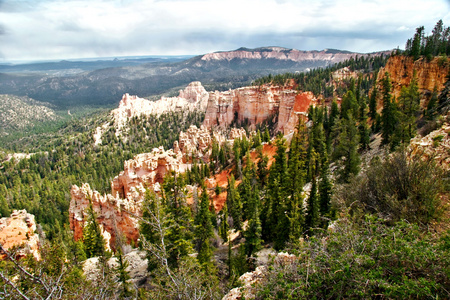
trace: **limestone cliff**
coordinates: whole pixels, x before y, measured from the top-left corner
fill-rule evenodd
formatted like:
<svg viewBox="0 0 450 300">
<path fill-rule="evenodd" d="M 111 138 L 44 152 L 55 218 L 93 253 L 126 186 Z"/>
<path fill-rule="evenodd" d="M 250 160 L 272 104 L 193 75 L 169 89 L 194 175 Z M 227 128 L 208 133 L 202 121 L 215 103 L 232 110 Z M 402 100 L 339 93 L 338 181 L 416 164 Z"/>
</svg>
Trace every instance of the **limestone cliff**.
<svg viewBox="0 0 450 300">
<path fill-rule="evenodd" d="M 99 223 L 102 227 L 104 236 L 111 248 L 115 248 L 115 241 L 118 234 L 123 234 L 129 242 L 138 240 L 138 218 L 141 213 L 141 208 L 146 189 L 149 188 L 158 191 L 165 175 L 172 171 L 180 173 L 191 167 L 191 158 L 195 157 L 208 161 L 212 146 L 213 140 L 221 144 L 227 141 L 231 143 L 234 138 L 245 136 L 245 129 L 231 129 L 228 138 L 219 132 L 212 133 L 203 126 L 199 128 L 192 126 L 185 132 L 180 133 L 179 141 L 175 142 L 173 149 L 165 150 L 161 147 L 154 149 L 150 152 L 137 155 L 131 159 L 124 162 L 124 170 L 111 181 L 111 194 L 100 195 L 97 191 L 93 191 L 87 182 L 80 187 L 74 185 L 71 189 L 71 200 L 69 210 L 69 221 L 76 240 L 81 239 L 84 225 L 87 215 L 87 210 L 91 201 Z"/>
<path fill-rule="evenodd" d="M 429 96 L 436 85 L 438 91 L 442 90 L 446 81 L 446 77 L 449 72 L 449 61 L 440 57 L 436 57 L 430 61 L 429 61 L 422 57 L 414 61 L 412 57 L 402 56 L 395 56 L 390 57 L 385 67 L 380 69 L 378 77 L 378 87 L 381 91 L 381 80 L 385 77 L 385 73 L 388 72 L 392 83 L 393 91 L 393 95 L 397 98 L 399 97 L 402 86 L 409 86 L 415 71 L 420 93 L 423 96 Z"/>
<path fill-rule="evenodd" d="M 120 197 L 115 197 L 109 194 L 103 195 L 91 189 L 88 183 L 84 183 L 81 187 L 74 185 L 71 189 L 71 198 L 69 210 L 69 217 L 70 227 L 74 234 L 75 241 L 81 239 L 83 235 L 84 224 L 87 217 L 87 211 L 91 201 L 95 214 L 96 212 L 98 222 L 101 227 L 104 238 L 107 243 L 108 247 L 115 248 L 115 243 L 117 234 L 121 234 L 126 238 L 128 242 L 132 241 L 136 242 L 138 238 L 138 230 L 137 232 L 138 220 L 133 215 L 139 213 L 141 205 L 142 197 L 130 197 L 122 200 Z"/>
<path fill-rule="evenodd" d="M 10 249 L 17 246 L 19 251 L 15 253 L 15 257 L 18 258 L 24 257 L 28 254 L 32 254 L 38 261 L 40 259 L 39 246 L 39 236 L 35 232 L 37 228 L 34 215 L 30 214 L 25 210 L 14 210 L 10 217 L 5 217 L 0 219 L 0 242 L 6 250 Z M 0 254 L 0 260 L 2 257 L 1 252 Z"/>
<path fill-rule="evenodd" d="M 120 102 L 118 108 L 111 111 L 111 115 L 113 119 L 114 126 L 116 127 L 116 135 L 119 135 L 121 131 L 125 127 L 129 119 L 143 115 L 153 115 L 157 116 L 170 111 L 192 111 L 196 110 L 201 111 L 205 111 L 209 95 L 200 82 L 196 81 L 190 83 L 185 89 L 179 91 L 179 96 L 175 97 L 163 97 L 157 101 L 151 101 L 134 95 L 124 94 Z M 109 128 L 109 123 L 105 123 L 104 125 L 97 128 L 94 134 L 94 139 L 96 144 L 100 144 L 102 134 Z"/>
<path fill-rule="evenodd" d="M 249 86 L 223 92 L 215 92 L 211 93 L 207 104 L 204 125 L 209 128 L 217 125 L 223 127 L 227 127 L 235 121 L 242 123 L 246 121 L 251 125 L 259 124 L 270 118 L 277 118 L 277 130 L 287 134 L 293 131 L 298 121 L 299 115 L 306 114 L 308 108 L 311 104 L 315 104 L 317 100 L 311 92 L 298 92 L 291 86 L 282 87 L 264 85 L 266 86 Z"/>
</svg>

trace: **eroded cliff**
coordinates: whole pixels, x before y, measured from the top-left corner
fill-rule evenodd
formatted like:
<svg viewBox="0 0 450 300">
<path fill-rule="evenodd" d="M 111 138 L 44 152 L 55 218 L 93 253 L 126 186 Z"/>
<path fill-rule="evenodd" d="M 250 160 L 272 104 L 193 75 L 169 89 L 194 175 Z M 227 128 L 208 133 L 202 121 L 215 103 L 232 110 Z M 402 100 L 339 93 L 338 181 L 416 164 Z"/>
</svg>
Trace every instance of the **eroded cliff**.
<svg viewBox="0 0 450 300">
<path fill-rule="evenodd" d="M 225 127 L 230 126 L 233 122 L 242 123 L 248 122 L 251 127 L 272 118 L 277 120 L 277 130 L 287 134 L 291 133 L 297 124 L 300 115 L 306 115 L 307 110 L 310 105 L 315 105 L 317 100 L 311 92 L 298 92 L 291 86 L 282 87 L 278 86 L 268 86 L 249 86 L 223 92 L 217 92 L 210 93 L 205 115 L 204 125 L 209 128 L 216 126 Z"/>
</svg>

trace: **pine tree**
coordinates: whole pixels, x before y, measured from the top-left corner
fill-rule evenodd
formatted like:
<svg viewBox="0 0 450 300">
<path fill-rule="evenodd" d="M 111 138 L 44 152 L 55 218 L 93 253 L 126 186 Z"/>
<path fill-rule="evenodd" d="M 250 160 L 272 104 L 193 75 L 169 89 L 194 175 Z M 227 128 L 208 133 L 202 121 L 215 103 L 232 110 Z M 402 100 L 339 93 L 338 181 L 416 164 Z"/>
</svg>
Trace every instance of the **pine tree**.
<svg viewBox="0 0 450 300">
<path fill-rule="evenodd" d="M 242 204 L 238 190 L 236 189 L 234 177 L 232 173 L 231 175 L 228 179 L 227 200 L 226 201 L 229 213 L 233 221 L 233 228 L 238 230 L 242 228 L 242 208 L 243 210 Z"/>
<path fill-rule="evenodd" d="M 289 193 L 287 200 L 286 210 L 288 214 L 289 226 L 289 240 L 296 242 L 302 235 L 304 223 L 303 198 L 303 187 L 305 183 L 306 173 L 306 159 L 307 153 L 306 153 L 308 134 L 307 129 L 303 121 L 300 118 L 297 130 L 291 141 L 289 153 L 288 167 L 289 185 L 288 189 Z"/>
<path fill-rule="evenodd" d="M 283 225 L 288 223 L 285 212 L 285 208 L 286 188 L 288 183 L 287 168 L 286 146 L 286 142 L 284 138 L 278 138 L 275 142 L 277 148 L 275 156 L 275 161 L 272 165 L 269 172 L 269 179 L 266 197 L 264 204 L 262 215 L 263 238 L 266 240 L 273 240 L 278 239 L 282 245 L 287 240 L 288 234 L 288 229 Z M 276 231 L 281 229 L 281 232 Z"/>
<path fill-rule="evenodd" d="M 349 115 L 348 119 L 341 119 L 337 125 L 336 129 L 339 133 L 337 139 L 337 143 L 333 153 L 334 159 L 343 158 L 343 168 L 338 172 L 339 174 L 338 180 L 342 182 L 348 182 L 351 175 L 355 175 L 359 172 L 360 156 L 359 158 L 358 148 L 360 139 L 356 123 L 353 119 L 351 115 Z"/>
<path fill-rule="evenodd" d="M 249 207 L 249 214 L 248 227 L 244 233 L 245 241 L 245 249 L 247 257 L 249 258 L 257 251 L 261 249 L 262 239 L 261 241 L 262 229 L 259 213 L 259 191 L 256 185 L 253 188 L 252 196 L 250 200 Z"/>
<path fill-rule="evenodd" d="M 362 96 L 360 101 L 359 122 L 358 127 L 360 138 L 360 148 L 361 150 L 365 150 L 369 148 L 370 138 L 370 131 L 368 123 L 368 119 L 366 109 L 367 108 L 366 101 L 366 97 Z"/>
<path fill-rule="evenodd" d="M 127 281 L 131 278 L 129 274 L 126 270 L 128 268 L 129 264 L 127 260 L 125 259 L 121 249 L 119 248 L 116 256 L 118 261 L 118 265 L 115 270 L 118 275 L 119 282 L 121 283 L 120 290 L 120 297 L 122 298 L 126 298 L 130 296 L 131 296 L 130 285 L 131 284 Z"/>
<path fill-rule="evenodd" d="M 184 257 L 193 252 L 192 218 L 191 211 L 186 202 L 186 193 L 184 189 L 184 184 L 180 176 L 179 178 L 175 172 L 166 174 L 164 180 L 162 198 L 164 204 L 165 223 L 171 230 L 168 231 L 165 237 L 168 254 L 168 262 L 171 267 L 179 267 L 179 261 Z"/>
<path fill-rule="evenodd" d="M 212 247 L 210 244 L 210 240 L 213 236 L 213 227 L 211 221 L 211 213 L 209 209 L 210 204 L 210 200 L 205 187 L 203 185 L 202 192 L 200 198 L 200 207 L 196 216 L 195 221 L 196 228 L 195 231 L 196 242 L 196 246 L 198 253 L 197 260 L 198 258 L 199 263 L 203 266 L 205 270 L 209 270 L 212 266 L 211 257 L 212 259 Z"/>
<path fill-rule="evenodd" d="M 313 178 L 312 181 L 312 185 L 309 197 L 307 203 L 307 212 L 305 220 L 305 232 L 307 232 L 309 236 L 313 235 L 314 233 L 314 228 L 317 228 L 319 224 L 319 206 L 317 194 L 317 183 L 315 178 Z"/>
<path fill-rule="evenodd" d="M 392 101 L 391 90 L 392 92 L 392 85 L 390 80 L 389 73 L 386 72 L 384 77 L 382 81 L 383 93 L 383 106 L 381 119 L 382 125 L 381 123 L 382 129 L 382 144 L 389 144 L 391 140 L 391 137 L 395 130 L 397 123 L 396 112 L 396 108 L 395 101 Z"/>
<path fill-rule="evenodd" d="M 320 209 L 319 207 L 320 215 L 324 218 L 330 218 L 331 204 L 332 184 L 330 179 L 329 170 L 329 164 L 326 156 L 322 165 L 321 172 L 321 179 L 319 183 L 319 203 Z M 322 222 L 324 228 L 328 225 L 327 221 Z"/>
<path fill-rule="evenodd" d="M 88 258 L 92 257 L 101 256 L 105 255 L 105 242 L 102 235 L 100 227 L 96 219 L 96 215 L 93 209 L 92 203 L 90 201 L 90 205 L 87 211 L 87 219 L 84 226 L 83 233 L 83 243 L 85 248 L 85 252 Z"/>
<path fill-rule="evenodd" d="M 400 94 L 397 111 L 396 111 L 398 123 L 395 128 L 391 141 L 391 148 L 394 149 L 397 145 L 401 143 L 405 144 L 409 144 L 410 139 L 415 136 L 416 128 L 416 117 L 418 113 L 420 106 L 420 100 L 416 76 L 414 76 L 409 86 L 407 87 L 403 86 Z"/>
</svg>

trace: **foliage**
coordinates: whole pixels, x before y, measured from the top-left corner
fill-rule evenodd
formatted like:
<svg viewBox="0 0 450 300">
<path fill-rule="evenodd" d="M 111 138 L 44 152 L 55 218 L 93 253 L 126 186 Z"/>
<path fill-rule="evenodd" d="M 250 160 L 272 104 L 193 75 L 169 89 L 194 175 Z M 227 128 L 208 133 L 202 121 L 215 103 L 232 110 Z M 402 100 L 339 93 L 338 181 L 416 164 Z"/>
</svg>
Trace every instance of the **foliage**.
<svg viewBox="0 0 450 300">
<path fill-rule="evenodd" d="M 334 224 L 334 229 L 307 241 L 294 250 L 300 255 L 292 262 L 276 262 L 271 265 L 265 280 L 257 286 L 258 292 L 256 299 L 361 299 L 376 297 L 382 299 L 448 298 L 450 294 L 447 288 L 450 284 L 449 269 L 450 263 L 448 242 L 449 232 L 441 240 L 428 233 L 423 233 L 418 226 L 402 221 L 388 227 L 381 219 L 367 215 L 360 223 L 345 217 Z"/>
<path fill-rule="evenodd" d="M 442 54 L 450 55 L 450 27 L 445 27 L 441 18 L 436 24 L 433 30 L 431 35 L 425 36 L 424 31 L 425 31 L 424 26 L 417 27 L 414 37 L 408 40 L 406 44 L 405 50 L 405 54 L 412 57 L 416 60 L 422 55 L 428 58 Z"/>
<path fill-rule="evenodd" d="M 383 160 L 374 159 L 365 172 L 352 179 L 349 184 L 344 186 L 337 196 L 338 202 L 350 208 L 352 213 L 359 214 L 371 213 L 393 222 L 403 220 L 425 226 L 438 217 L 441 210 L 440 204 L 439 193 L 443 191 L 443 174 L 432 160 L 423 160 L 417 156 L 409 157 L 406 151 L 394 153 Z"/>
</svg>

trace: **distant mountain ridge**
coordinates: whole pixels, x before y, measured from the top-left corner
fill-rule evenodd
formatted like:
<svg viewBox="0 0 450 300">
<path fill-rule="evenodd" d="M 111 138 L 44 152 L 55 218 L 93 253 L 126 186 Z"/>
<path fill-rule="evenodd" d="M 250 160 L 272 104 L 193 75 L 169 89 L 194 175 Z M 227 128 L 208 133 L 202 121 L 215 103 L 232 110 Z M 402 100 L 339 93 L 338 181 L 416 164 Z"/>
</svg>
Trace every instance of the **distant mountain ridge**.
<svg viewBox="0 0 450 300">
<path fill-rule="evenodd" d="M 346 60 L 353 56 L 382 55 L 390 52 L 380 52 L 369 54 L 354 53 L 346 51 L 331 50 L 313 51 L 303 51 L 278 47 L 262 47 L 254 49 L 240 48 L 236 50 L 210 53 L 193 57 L 187 60 L 169 63 L 165 62 L 153 62 L 144 64 L 100 69 L 71 76 L 52 76 L 17 74 L 0 74 L 0 92 L 5 93 L 30 97 L 39 101 L 49 102 L 62 109 L 67 109 L 82 105 L 110 107 L 116 106 L 123 94 L 128 93 L 144 97 L 160 94 L 172 89 L 187 85 L 193 81 L 201 81 L 207 90 L 226 90 L 246 85 L 256 78 L 270 74 L 276 74 L 288 72 L 299 72 L 314 68 L 325 67 Z"/>
</svg>

